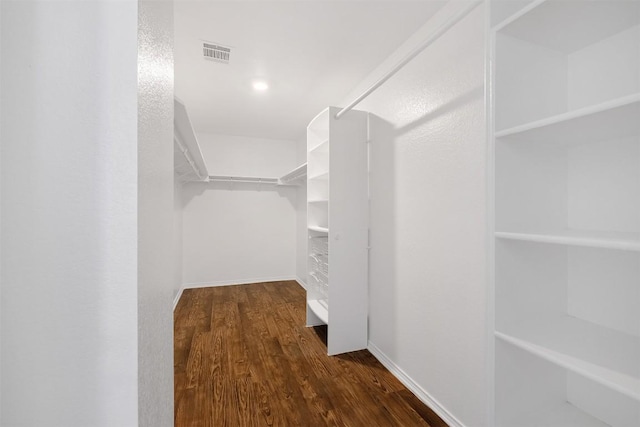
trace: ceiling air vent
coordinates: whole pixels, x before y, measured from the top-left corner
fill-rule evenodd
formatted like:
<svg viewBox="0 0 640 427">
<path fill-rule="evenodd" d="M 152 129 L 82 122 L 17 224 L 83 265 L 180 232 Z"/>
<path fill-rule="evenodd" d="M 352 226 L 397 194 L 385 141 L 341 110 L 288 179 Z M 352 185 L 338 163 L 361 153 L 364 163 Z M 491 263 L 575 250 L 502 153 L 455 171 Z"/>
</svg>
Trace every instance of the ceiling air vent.
<svg viewBox="0 0 640 427">
<path fill-rule="evenodd" d="M 210 60 L 227 64 L 229 63 L 230 56 L 231 50 L 230 48 L 207 42 L 203 42 L 203 54 L 204 58 Z"/>
</svg>

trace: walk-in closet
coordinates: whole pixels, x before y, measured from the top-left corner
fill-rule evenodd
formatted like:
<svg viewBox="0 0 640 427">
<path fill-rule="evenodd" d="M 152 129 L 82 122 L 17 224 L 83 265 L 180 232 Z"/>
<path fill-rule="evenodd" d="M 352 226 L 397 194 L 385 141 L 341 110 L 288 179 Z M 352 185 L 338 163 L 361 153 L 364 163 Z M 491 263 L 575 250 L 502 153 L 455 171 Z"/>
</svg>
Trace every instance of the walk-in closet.
<svg viewBox="0 0 640 427">
<path fill-rule="evenodd" d="M 181 0 L 1 1 L 0 9 L 0 427 L 339 426 L 366 427 L 640 427 L 640 0 Z"/>
</svg>

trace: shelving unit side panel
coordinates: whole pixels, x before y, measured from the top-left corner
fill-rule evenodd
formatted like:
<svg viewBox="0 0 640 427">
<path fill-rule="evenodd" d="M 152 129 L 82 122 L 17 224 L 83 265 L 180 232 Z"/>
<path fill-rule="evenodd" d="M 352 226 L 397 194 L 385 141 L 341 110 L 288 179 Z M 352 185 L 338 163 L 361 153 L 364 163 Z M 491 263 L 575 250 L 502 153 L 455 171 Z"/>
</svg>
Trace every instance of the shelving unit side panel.
<svg viewBox="0 0 640 427">
<path fill-rule="evenodd" d="M 640 337 L 640 253 L 623 251 L 576 247 L 568 249 L 568 302 L 567 311 L 569 315 L 638 337 Z M 640 373 L 640 358 L 636 364 Z"/>
<path fill-rule="evenodd" d="M 330 311 L 330 325 L 328 335 L 328 350 L 330 355 L 367 348 L 367 319 L 368 313 L 367 270 L 368 199 L 367 178 L 367 113 L 353 110 L 336 120 L 335 115 L 331 114 L 331 135 L 329 192 L 330 196 L 329 211 L 329 261 L 330 283 L 329 289 Z"/>
</svg>

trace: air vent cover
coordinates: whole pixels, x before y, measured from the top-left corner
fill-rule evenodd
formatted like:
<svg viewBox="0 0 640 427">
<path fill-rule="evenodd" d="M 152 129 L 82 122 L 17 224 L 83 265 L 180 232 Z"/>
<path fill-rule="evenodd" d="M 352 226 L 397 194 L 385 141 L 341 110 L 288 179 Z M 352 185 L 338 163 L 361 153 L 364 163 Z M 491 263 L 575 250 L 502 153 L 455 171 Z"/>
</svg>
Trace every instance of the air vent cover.
<svg viewBox="0 0 640 427">
<path fill-rule="evenodd" d="M 227 64 L 229 63 L 231 50 L 229 47 L 225 47 L 220 45 L 207 42 L 203 42 L 203 54 L 204 58 L 210 60 Z"/>
</svg>

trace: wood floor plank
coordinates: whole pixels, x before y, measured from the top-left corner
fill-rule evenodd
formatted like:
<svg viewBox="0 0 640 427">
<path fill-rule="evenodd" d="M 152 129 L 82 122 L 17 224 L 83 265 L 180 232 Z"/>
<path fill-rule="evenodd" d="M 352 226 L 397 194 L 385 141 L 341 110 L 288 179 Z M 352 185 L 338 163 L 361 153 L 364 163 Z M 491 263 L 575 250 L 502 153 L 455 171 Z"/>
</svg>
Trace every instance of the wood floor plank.
<svg viewBox="0 0 640 427">
<path fill-rule="evenodd" d="M 326 355 L 326 327 L 304 327 L 306 316 L 305 291 L 294 281 L 286 281 L 184 290 L 174 314 L 175 427 L 196 427 L 329 426 L 368 427 L 377 426 L 418 426 L 445 427 L 445 423 L 407 389 L 366 350 L 330 357 Z"/>
</svg>

